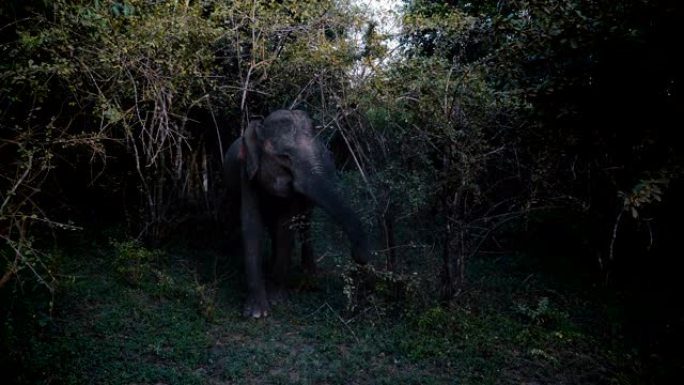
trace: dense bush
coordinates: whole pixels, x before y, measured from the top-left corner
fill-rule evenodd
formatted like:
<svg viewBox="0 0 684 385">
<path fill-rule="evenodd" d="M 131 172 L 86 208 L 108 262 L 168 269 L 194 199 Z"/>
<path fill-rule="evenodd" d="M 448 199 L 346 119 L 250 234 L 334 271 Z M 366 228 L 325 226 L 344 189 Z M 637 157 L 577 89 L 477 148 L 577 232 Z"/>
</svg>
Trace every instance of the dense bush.
<svg viewBox="0 0 684 385">
<path fill-rule="evenodd" d="M 562 255 L 629 293 L 635 314 L 646 308 L 655 318 L 647 330 L 665 340 L 674 332 L 664 326 L 681 320 L 682 309 L 659 310 L 652 304 L 667 305 L 681 285 L 673 274 L 676 258 L 670 254 L 680 230 L 681 143 L 675 140 L 682 99 L 682 58 L 675 58 L 681 7 L 674 2 L 637 0 L 625 2 L 565 0 L 501 1 L 405 1 L 400 32 L 389 37 L 352 1 L 96 1 L 45 0 L 33 2 L 7 1 L 0 5 L 0 249 L 0 291 L 35 284 L 54 291 L 57 258 L 48 254 L 50 240 L 63 238 L 64 231 L 83 231 L 117 223 L 132 238 L 158 244 L 192 231 L 213 228 L 220 217 L 231 215 L 222 204 L 220 173 L 223 152 L 248 120 L 277 108 L 304 108 L 314 117 L 371 229 L 384 265 L 373 279 L 383 284 L 405 284 L 412 297 L 416 290 L 438 291 L 447 303 L 464 291 L 466 262 L 478 254 L 525 249 L 555 263 L 552 256 Z M 119 271 L 136 279 L 146 256 L 141 256 Z M 519 309 L 532 318 L 545 317 L 545 304 Z M 349 293 L 363 286 L 347 276 Z"/>
<path fill-rule="evenodd" d="M 6 54 L 2 63 L 2 123 L 3 187 L 2 223 L 10 231 L 2 233 L 16 258 L 7 255 L 4 282 L 28 264 L 24 249 L 29 247 L 28 228 L 35 222 L 54 226 L 77 222 L 125 221 L 132 235 L 156 242 L 166 238 L 179 225 L 197 216 L 216 217 L 220 198 L 221 155 L 248 117 L 265 113 L 277 107 L 304 106 L 321 115 L 335 107 L 335 96 L 330 90 L 340 83 L 354 56 L 353 48 L 343 36 L 361 19 L 344 3 L 321 2 L 313 3 L 197 2 L 193 3 L 130 1 L 76 2 L 57 0 L 34 5 L 11 2 L 3 6 L 2 18 L 8 22 L 2 47 Z"/>
</svg>

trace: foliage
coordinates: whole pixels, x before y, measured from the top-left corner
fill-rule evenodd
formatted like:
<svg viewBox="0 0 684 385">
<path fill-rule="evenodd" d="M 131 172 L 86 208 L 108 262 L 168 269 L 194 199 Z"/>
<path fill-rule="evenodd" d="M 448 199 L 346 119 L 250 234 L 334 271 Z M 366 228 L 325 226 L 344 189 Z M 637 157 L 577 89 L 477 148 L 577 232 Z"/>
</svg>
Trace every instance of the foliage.
<svg viewBox="0 0 684 385">
<path fill-rule="evenodd" d="M 119 0 L 10 2 L 0 4 L 0 290 L 3 302 L 30 313 L 49 325 L 53 296 L 86 295 L 92 283 L 79 288 L 61 269 L 88 259 L 85 254 L 65 257 L 51 245 L 71 238 L 64 230 L 94 231 L 113 223 L 124 226 L 126 235 L 108 246 L 116 249 L 100 262 L 112 273 L 102 285 L 121 296 L 110 326 L 107 305 L 90 297 L 102 329 L 121 327 L 160 338 L 107 345 L 106 359 L 90 351 L 104 374 L 121 351 L 144 351 L 159 362 L 180 359 L 181 375 L 161 366 L 120 381 L 198 382 L 206 377 L 195 365 L 205 357 L 194 346 L 188 362 L 168 350 L 173 335 L 154 334 L 169 326 L 150 307 L 181 317 L 195 317 L 178 303 L 189 300 L 200 317 L 182 325 L 191 345 L 208 343 L 192 330 L 207 330 L 206 320 L 222 319 L 220 285 L 167 270 L 168 256 L 156 247 L 186 237 L 233 239 L 218 219 L 233 216 L 232 206 L 224 204 L 220 177 L 223 152 L 249 120 L 278 108 L 303 108 L 311 114 L 341 168 L 344 185 L 376 242 L 379 258 L 371 268 L 346 270 L 338 290 L 346 296 L 349 314 L 387 324 L 389 316 L 405 317 L 379 339 L 393 352 L 368 347 L 375 333 L 342 319 L 333 305 L 321 306 L 313 317 L 331 327 L 321 332 L 343 345 L 324 345 L 328 357 L 354 352 L 330 363 L 332 375 L 313 378 L 313 382 L 335 382 L 360 365 L 354 354 L 376 363 L 387 382 L 402 360 L 443 369 L 460 359 L 487 372 L 468 371 L 466 382 L 482 382 L 511 360 L 534 362 L 541 374 L 530 382 L 547 382 L 544 373 L 562 368 L 573 349 L 588 353 L 592 339 L 574 340 L 572 306 L 545 291 L 511 299 L 503 288 L 506 305 L 477 302 L 472 294 L 483 278 L 466 274 L 486 253 L 508 253 L 530 243 L 552 246 L 538 254 L 550 264 L 558 254 L 571 254 L 570 266 L 592 266 L 565 274 L 599 273 L 607 283 L 622 283 L 627 307 L 636 315 L 636 334 L 648 336 L 641 347 L 654 354 L 675 339 L 683 310 L 667 302 L 681 287 L 673 254 L 681 227 L 681 144 L 676 135 L 682 99 L 682 60 L 676 56 L 682 7 L 671 1 L 547 0 L 504 1 L 406 1 L 398 34 L 386 34 L 351 1 L 171 1 Z M 270 369 L 270 354 L 291 354 L 263 344 L 244 348 L 219 377 L 221 381 L 261 377 L 251 368 Z M 102 342 L 99 329 L 83 340 L 41 345 L 49 358 Z M 317 221 L 322 247 L 341 260 L 340 241 Z M 317 369 L 316 353 L 303 346 L 289 361 Z M 137 306 L 142 326 L 126 323 L 123 312 L 128 305 Z M 602 353 L 608 368 L 596 368 L 602 378 L 618 364 L 608 351 Z M 240 324 L 242 340 L 258 336 L 259 327 Z M 307 382 L 281 371 L 268 378 L 274 381 Z M 411 365 L 410 383 L 425 373 Z M 240 343 L 222 335 L 213 335 L 219 342 Z M 73 330 L 95 327 L 79 320 Z M 315 334 L 318 327 L 309 325 L 303 332 Z M 513 358 L 497 352 L 500 343 Z M 396 343 L 390 333 L 408 337 Z M 295 325 L 308 322 L 293 315 Z M 514 377 L 521 368 L 507 369 Z"/>
<path fill-rule="evenodd" d="M 351 266 L 342 275 L 344 286 L 342 291 L 346 299 L 346 310 L 351 314 L 362 310 L 365 312 L 372 311 L 382 318 L 388 313 L 400 315 L 418 307 L 426 301 L 420 299 L 420 283 L 418 279 L 418 273 L 403 275 L 387 271 L 377 271 L 370 266 L 364 267 Z"/>
<path fill-rule="evenodd" d="M 344 38 L 345 30 L 363 21 L 344 3 L 251 2 L 190 2 L 102 1 L 76 3 L 65 0 L 53 0 L 40 5 L 21 6 L 12 2 L 3 7 L 3 17 L 16 19 L 6 27 L 14 38 L 2 43 L 8 55 L 1 63 L 3 158 L 17 159 L 3 166 L 2 224 L 13 231 L 2 235 L 17 257 L 8 256 L 3 282 L 12 277 L 24 264 L 28 225 L 36 219 L 53 226 L 73 219 L 82 221 L 82 214 L 73 209 L 70 217 L 34 197 L 43 184 L 70 205 L 77 208 L 83 199 L 70 180 L 86 188 L 95 187 L 103 194 L 92 201 L 117 199 L 123 207 L 109 207 L 117 221 L 126 218 L 132 232 L 146 241 L 159 242 L 184 223 L 200 214 L 215 219 L 222 198 L 219 178 L 225 142 L 238 133 L 242 119 L 262 114 L 276 107 L 311 102 L 326 106 L 329 95 L 317 101 L 320 90 L 335 84 L 350 65 L 354 50 Z M 83 209 L 98 210 L 96 215 L 104 216 L 100 205 Z M 221 118 L 233 120 L 228 125 Z M 62 215 L 59 222 L 51 218 Z"/>
<path fill-rule="evenodd" d="M 258 383 L 294 382 L 359 383 L 441 383 L 455 381 L 468 384 L 534 381 L 557 383 L 628 383 L 648 380 L 637 371 L 642 362 L 619 344 L 606 343 L 618 319 L 607 305 L 591 301 L 596 295 L 582 293 L 582 286 L 563 289 L 524 279 L 532 270 L 516 264 L 515 259 L 481 260 L 468 266 L 468 275 L 486 277 L 458 307 L 419 306 L 405 316 L 367 312 L 344 317 L 343 281 L 337 276 L 319 280 L 320 290 L 300 292 L 291 297 L 287 306 L 277 306 L 277 316 L 255 322 L 241 318 L 238 309 L 242 300 L 241 281 L 230 279 L 221 282 L 213 319 L 203 318 L 197 308 L 201 296 L 196 291 L 197 283 L 211 286 L 217 274 L 233 273 L 237 267 L 205 259 L 201 264 L 186 252 L 163 253 L 151 268 L 173 281 L 175 290 L 159 293 L 156 275 L 145 275 L 134 287 L 110 274 L 122 252 L 143 252 L 141 247 L 119 240 L 130 246 L 96 245 L 100 253 L 93 255 L 91 246 L 71 253 L 87 252 L 87 258 L 72 253 L 63 271 L 73 278 L 64 283 L 54 316 L 44 318 L 42 326 L 31 321 L 32 333 L 13 336 L 27 339 L 9 358 L 14 365 L 3 373 L 13 383 L 59 382 L 66 383 L 101 382 L 111 384 L 150 382 L 189 384 L 215 382 Z M 555 292 L 548 301 L 569 314 L 567 323 L 538 324 L 520 316 L 514 309 L 518 302 L 535 303 L 538 292 Z M 23 362 L 17 359 L 30 352 L 31 361 Z M 587 317 L 587 310 L 596 307 L 598 312 Z M 559 295 L 573 300 L 565 302 L 556 299 Z M 182 266 L 197 266 L 197 272 Z"/>
<path fill-rule="evenodd" d="M 516 305 L 516 309 L 522 316 L 526 317 L 529 321 L 539 325 L 546 324 L 556 321 L 556 322 L 561 321 L 567 318 L 567 315 L 561 311 L 557 310 L 548 297 L 541 297 L 534 306 L 523 303 L 519 303 Z"/>
<path fill-rule="evenodd" d="M 149 272 L 153 263 L 156 262 L 160 252 L 151 251 L 143 247 L 137 241 L 124 241 L 122 242 L 112 241 L 112 245 L 115 249 L 116 253 L 116 271 L 120 274 L 122 278 L 134 285 L 138 284 Z"/>
<path fill-rule="evenodd" d="M 682 11 L 671 3 L 625 2 L 540 1 L 487 2 L 452 2 L 418 1 L 407 2 L 402 37 L 407 56 L 394 67 L 399 68 L 411 59 L 423 66 L 401 72 L 399 84 L 410 84 L 411 75 L 424 82 L 424 87 L 414 87 L 410 97 L 426 114 L 416 121 L 437 123 L 420 129 L 419 139 L 444 132 L 466 133 L 456 140 L 457 152 L 439 144 L 423 150 L 438 152 L 453 169 L 439 179 L 452 184 L 439 195 L 453 194 L 454 200 L 444 201 L 445 213 L 456 229 L 452 236 L 456 255 L 470 248 L 468 242 L 483 226 L 477 219 L 489 217 L 486 210 L 494 208 L 493 216 L 507 222 L 517 213 L 533 213 L 532 209 L 552 206 L 568 210 L 590 211 L 589 216 L 601 218 L 590 231 L 604 235 L 592 245 L 600 254 L 612 253 L 612 220 L 616 206 L 622 206 L 618 192 L 628 190 L 646 175 L 659 173 L 666 180 L 677 177 L 680 145 L 662 142 L 675 131 L 673 102 L 679 98 L 665 84 L 679 76 L 667 47 L 672 38 L 673 18 Z M 463 117 L 460 122 L 447 114 L 448 106 L 458 106 Z M 441 62 L 443 70 L 424 66 Z M 466 228 L 465 237 L 457 236 L 459 228 Z M 453 90 L 456 97 L 449 103 L 449 90 Z M 465 86 L 447 87 L 449 81 Z M 472 127 L 470 131 L 460 130 L 460 126 Z M 418 74 L 434 75 L 428 80 Z M 488 221 L 492 229 L 497 221 Z"/>
<path fill-rule="evenodd" d="M 633 187 L 630 193 L 619 192 L 619 196 L 624 198 L 623 207 L 624 211 L 629 211 L 634 219 L 639 218 L 639 209 L 650 204 L 661 201 L 664 188 L 666 188 L 669 181 L 668 179 L 649 179 L 647 180 L 642 180 Z"/>
</svg>

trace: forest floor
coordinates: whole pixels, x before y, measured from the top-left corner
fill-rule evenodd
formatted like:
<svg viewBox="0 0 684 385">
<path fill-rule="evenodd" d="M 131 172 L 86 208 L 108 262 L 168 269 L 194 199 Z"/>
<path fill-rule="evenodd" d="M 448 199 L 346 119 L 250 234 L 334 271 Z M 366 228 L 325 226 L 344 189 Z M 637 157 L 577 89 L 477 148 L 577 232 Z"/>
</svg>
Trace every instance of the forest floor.
<svg viewBox="0 0 684 385">
<path fill-rule="evenodd" d="M 85 252 L 79 263 L 64 263 L 51 315 L 38 313 L 38 326 L 21 355 L 30 358 L 30 371 L 18 375 L 19 382 L 54 384 L 444 384 L 624 384 L 643 379 L 638 360 L 621 339 L 618 306 L 607 304 L 595 288 L 568 284 L 539 274 L 538 268 L 519 255 L 479 258 L 469 262 L 468 287 L 451 306 L 442 306 L 420 295 L 381 295 L 383 285 L 376 285 L 354 312 L 349 312 L 342 266 L 325 266 L 315 280 L 294 280 L 299 284 L 285 304 L 275 307 L 268 319 L 246 320 L 240 314 L 244 293 L 241 269 L 225 263 L 219 253 L 152 252 L 132 242 L 123 242 Z"/>
</svg>

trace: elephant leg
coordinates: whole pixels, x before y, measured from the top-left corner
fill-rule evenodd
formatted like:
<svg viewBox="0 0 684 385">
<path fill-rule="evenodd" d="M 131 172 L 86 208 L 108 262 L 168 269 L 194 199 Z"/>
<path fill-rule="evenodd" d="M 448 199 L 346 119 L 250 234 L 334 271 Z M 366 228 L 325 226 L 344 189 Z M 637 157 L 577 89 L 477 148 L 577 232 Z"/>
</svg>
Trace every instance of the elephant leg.
<svg viewBox="0 0 684 385">
<path fill-rule="evenodd" d="M 258 196 L 253 188 L 244 179 L 241 183 L 241 217 L 243 242 L 244 246 L 246 275 L 248 290 L 248 297 L 244 308 L 243 315 L 247 317 L 258 318 L 267 316 L 269 312 L 269 304 L 267 299 L 263 273 L 263 267 L 261 249 L 261 242 L 264 231 Z"/>
<path fill-rule="evenodd" d="M 292 217 L 289 215 L 280 215 L 275 222 L 272 234 L 273 257 L 272 264 L 273 285 L 269 289 L 269 300 L 273 303 L 281 302 L 285 299 L 287 290 L 287 282 L 288 274 L 294 242 L 294 231 L 291 223 Z"/>
</svg>

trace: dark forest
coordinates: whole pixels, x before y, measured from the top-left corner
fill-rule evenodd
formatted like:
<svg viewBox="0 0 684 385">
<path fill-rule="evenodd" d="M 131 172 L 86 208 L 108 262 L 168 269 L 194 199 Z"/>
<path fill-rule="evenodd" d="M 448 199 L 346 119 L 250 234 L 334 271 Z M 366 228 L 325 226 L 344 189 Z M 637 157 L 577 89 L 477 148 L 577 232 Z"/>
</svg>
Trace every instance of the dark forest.
<svg viewBox="0 0 684 385">
<path fill-rule="evenodd" d="M 0 3 L 0 381 L 4 384 L 392 384 L 669 384 L 684 376 L 684 286 L 677 240 L 684 232 L 683 140 L 678 139 L 684 108 L 684 62 L 681 55 L 684 6 L 675 0 L 509 0 L 460 1 L 402 0 L 389 11 L 352 0 L 180 0 L 7 0 Z M 279 140 L 291 128 L 313 144 L 306 150 L 323 160 L 302 173 L 297 158 L 278 149 L 304 142 Z M 252 263 L 288 293 L 273 301 L 270 285 L 255 285 Z M 271 188 L 299 198 L 289 201 L 268 190 L 269 166 L 283 175 Z M 297 110 L 292 128 L 269 114 L 277 110 Z M 339 196 L 333 205 L 316 194 Z M 321 171 L 315 184 L 300 181 Z M 269 291 L 255 301 L 254 292 Z"/>
</svg>

